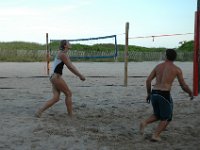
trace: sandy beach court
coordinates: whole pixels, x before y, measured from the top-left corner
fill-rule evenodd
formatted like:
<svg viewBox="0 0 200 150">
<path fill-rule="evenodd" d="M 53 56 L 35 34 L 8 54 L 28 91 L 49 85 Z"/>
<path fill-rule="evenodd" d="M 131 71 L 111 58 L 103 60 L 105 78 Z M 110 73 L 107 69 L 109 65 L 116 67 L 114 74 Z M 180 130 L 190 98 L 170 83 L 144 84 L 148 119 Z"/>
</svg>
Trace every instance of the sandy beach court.
<svg viewBox="0 0 200 150">
<path fill-rule="evenodd" d="M 194 101 L 190 101 L 189 96 L 183 92 L 177 81 L 174 82 L 171 93 L 174 101 L 174 110 L 173 119 L 166 131 L 161 134 L 162 142 L 151 142 L 150 139 L 157 123 L 150 125 L 146 128 L 143 137 L 139 132 L 139 127 L 140 121 L 148 116 L 152 113 L 152 105 L 145 102 L 146 96 L 146 92 L 145 81 L 147 76 L 153 68 L 158 62 L 132 62 L 128 64 L 128 86 L 124 88 L 124 63 L 115 62 L 109 63 L 86 62 L 80 63 L 77 62 L 73 64 L 86 76 L 86 81 L 82 82 L 65 68 L 63 77 L 71 89 L 73 94 L 73 110 L 74 114 L 73 118 L 68 118 L 64 100 L 64 94 L 61 95 L 61 100 L 51 108 L 43 113 L 41 118 L 34 117 L 35 111 L 47 101 L 51 96 L 51 85 L 46 74 L 46 63 L 15 63 L 1 62 L 0 67 L 0 150 L 156 150 L 200 150 L 200 97 L 195 97 Z M 185 80 L 191 89 L 193 85 L 193 62 L 174 62 L 182 68 Z"/>
</svg>

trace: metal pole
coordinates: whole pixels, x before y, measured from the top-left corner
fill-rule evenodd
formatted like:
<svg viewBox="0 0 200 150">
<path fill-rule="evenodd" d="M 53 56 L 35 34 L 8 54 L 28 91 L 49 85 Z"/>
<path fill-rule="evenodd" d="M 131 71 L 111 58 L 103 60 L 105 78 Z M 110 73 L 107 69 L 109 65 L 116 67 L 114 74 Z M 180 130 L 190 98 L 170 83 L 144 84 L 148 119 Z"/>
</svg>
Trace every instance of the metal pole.
<svg viewBox="0 0 200 150">
<path fill-rule="evenodd" d="M 199 42 L 198 51 L 198 93 L 200 93 L 200 0 L 197 0 L 197 7 L 198 21 L 198 44 Z"/>
<path fill-rule="evenodd" d="M 200 63 L 199 57 L 200 59 L 199 55 L 200 41 L 200 5 L 199 7 L 200 3 L 199 0 L 197 2 L 197 11 L 195 13 L 195 26 L 194 43 L 194 52 L 193 69 L 194 69 L 193 72 L 193 92 L 194 96 L 198 96 L 198 94 L 200 91 L 200 81 L 199 76 L 200 72 L 200 68 L 199 61 Z"/>
</svg>

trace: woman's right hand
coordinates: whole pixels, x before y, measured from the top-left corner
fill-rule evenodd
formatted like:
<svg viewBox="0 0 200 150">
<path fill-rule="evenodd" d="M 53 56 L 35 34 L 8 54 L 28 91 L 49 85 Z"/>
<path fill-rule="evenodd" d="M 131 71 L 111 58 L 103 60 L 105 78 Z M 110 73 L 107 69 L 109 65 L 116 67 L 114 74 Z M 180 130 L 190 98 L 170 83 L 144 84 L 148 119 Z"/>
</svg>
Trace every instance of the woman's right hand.
<svg viewBox="0 0 200 150">
<path fill-rule="evenodd" d="M 80 78 L 80 80 L 85 81 L 87 79 L 82 75 L 78 78 Z"/>
</svg>

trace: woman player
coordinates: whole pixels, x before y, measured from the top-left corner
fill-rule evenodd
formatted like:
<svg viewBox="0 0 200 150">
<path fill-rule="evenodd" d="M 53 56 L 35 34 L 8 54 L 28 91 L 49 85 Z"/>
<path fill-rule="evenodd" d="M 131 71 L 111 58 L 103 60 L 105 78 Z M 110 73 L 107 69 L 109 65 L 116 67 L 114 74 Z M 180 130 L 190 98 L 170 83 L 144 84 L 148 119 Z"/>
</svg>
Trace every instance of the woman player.
<svg viewBox="0 0 200 150">
<path fill-rule="evenodd" d="M 35 115 L 37 117 L 41 117 L 42 113 L 57 102 L 58 102 L 60 98 L 60 94 L 62 91 L 65 95 L 65 102 L 67 109 L 68 115 L 71 116 L 72 116 L 72 93 L 68 86 L 62 77 L 63 70 L 63 66 L 66 65 L 69 70 L 80 78 L 80 80 L 84 81 L 85 79 L 85 78 L 77 69 L 72 63 L 67 53 L 71 46 L 68 40 L 62 40 L 60 43 L 59 51 L 58 51 L 56 56 L 55 57 L 53 66 L 53 70 L 52 74 L 50 78 L 50 81 L 52 84 L 53 97 L 44 104 L 43 107 L 39 108 Z"/>
</svg>

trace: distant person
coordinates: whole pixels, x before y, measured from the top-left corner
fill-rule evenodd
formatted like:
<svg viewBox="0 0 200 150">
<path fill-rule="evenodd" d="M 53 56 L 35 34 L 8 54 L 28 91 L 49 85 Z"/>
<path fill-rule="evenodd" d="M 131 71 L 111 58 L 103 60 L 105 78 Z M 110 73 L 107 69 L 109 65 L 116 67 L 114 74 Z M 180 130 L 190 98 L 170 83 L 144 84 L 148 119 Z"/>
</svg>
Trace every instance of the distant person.
<svg viewBox="0 0 200 150">
<path fill-rule="evenodd" d="M 39 108 L 35 115 L 37 117 L 41 117 L 42 113 L 47 109 L 59 101 L 60 97 L 60 93 L 63 92 L 65 95 L 65 102 L 67 109 L 68 115 L 71 116 L 72 116 L 72 93 L 65 81 L 62 79 L 63 68 L 65 64 L 69 70 L 80 78 L 80 80 L 84 81 L 85 79 L 85 78 L 76 68 L 72 63 L 67 53 L 68 51 L 71 47 L 70 43 L 66 40 L 62 40 L 60 43 L 59 51 L 58 51 L 56 56 L 55 57 L 53 66 L 53 70 L 52 74 L 50 78 L 51 84 L 52 82 L 52 87 L 53 97 L 45 103 L 43 107 Z"/>
<path fill-rule="evenodd" d="M 170 92 L 174 79 L 177 77 L 179 83 L 182 89 L 187 93 L 188 93 L 191 98 L 192 101 L 193 97 L 193 94 L 189 87 L 185 82 L 183 77 L 182 70 L 173 63 L 173 62 L 176 58 L 177 55 L 175 50 L 171 49 L 167 49 L 166 52 L 166 60 L 162 63 L 159 64 L 155 67 L 147 78 L 146 82 L 147 96 L 147 102 L 151 101 L 153 108 L 153 115 L 152 115 L 148 118 L 140 123 L 140 131 L 143 135 L 144 129 L 147 125 L 156 121 L 160 120 L 160 122 L 155 130 L 155 131 L 152 136 L 152 141 L 161 141 L 160 135 L 161 133 L 167 126 L 172 119 L 173 109 L 173 102 L 171 97 Z M 154 78 L 155 78 L 155 84 L 152 90 L 151 87 L 151 83 Z"/>
</svg>

